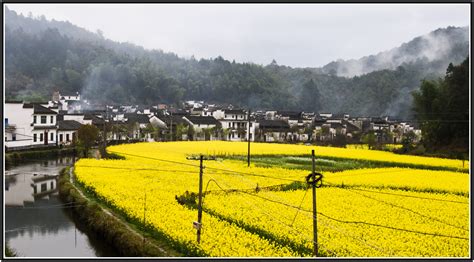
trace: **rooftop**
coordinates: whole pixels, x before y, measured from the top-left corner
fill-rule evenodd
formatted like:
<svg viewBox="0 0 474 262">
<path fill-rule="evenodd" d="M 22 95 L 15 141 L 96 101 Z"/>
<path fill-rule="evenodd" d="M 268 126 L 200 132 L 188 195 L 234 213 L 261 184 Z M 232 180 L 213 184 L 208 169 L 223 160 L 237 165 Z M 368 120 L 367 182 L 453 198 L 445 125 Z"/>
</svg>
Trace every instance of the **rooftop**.
<svg viewBox="0 0 474 262">
<path fill-rule="evenodd" d="M 58 122 L 58 130 L 77 130 L 81 127 L 81 123 L 78 122 L 73 120 L 63 120 Z"/>
</svg>

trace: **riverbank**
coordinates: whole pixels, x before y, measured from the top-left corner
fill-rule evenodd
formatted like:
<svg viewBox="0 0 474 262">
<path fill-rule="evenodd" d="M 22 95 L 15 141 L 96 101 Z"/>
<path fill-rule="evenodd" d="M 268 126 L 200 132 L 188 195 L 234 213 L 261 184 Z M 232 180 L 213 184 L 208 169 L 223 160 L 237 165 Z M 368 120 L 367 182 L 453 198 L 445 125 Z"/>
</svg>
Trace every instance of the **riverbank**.
<svg viewBox="0 0 474 262">
<path fill-rule="evenodd" d="M 137 226 L 131 223 L 127 222 L 125 218 L 107 208 L 105 205 L 93 197 L 88 195 L 81 190 L 80 186 L 73 182 L 71 175 L 70 168 L 66 168 L 61 171 L 58 183 L 59 187 L 59 197 L 66 203 L 71 203 L 71 208 L 76 217 L 109 244 L 113 246 L 122 257 L 173 257 L 181 255 L 170 247 L 165 243 L 154 239 L 146 230 L 142 230 Z"/>
<path fill-rule="evenodd" d="M 65 148 L 53 148 L 49 149 L 33 150 L 17 151 L 13 152 L 5 153 L 5 163 L 6 167 L 16 165 L 26 160 L 31 160 L 48 158 L 55 157 L 70 156 L 76 154 L 76 149 L 73 147 L 69 147 Z"/>
</svg>

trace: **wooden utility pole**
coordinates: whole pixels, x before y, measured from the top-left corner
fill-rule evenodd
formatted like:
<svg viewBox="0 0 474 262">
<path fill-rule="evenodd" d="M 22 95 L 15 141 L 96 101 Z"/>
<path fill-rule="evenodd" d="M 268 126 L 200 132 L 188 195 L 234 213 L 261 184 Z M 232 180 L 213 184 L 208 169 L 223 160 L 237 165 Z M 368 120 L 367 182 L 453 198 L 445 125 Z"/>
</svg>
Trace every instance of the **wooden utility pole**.
<svg viewBox="0 0 474 262">
<path fill-rule="evenodd" d="M 200 243 L 201 232 L 202 224 L 202 196 L 203 176 L 203 155 L 201 155 L 200 158 L 200 166 L 199 183 L 199 187 L 198 206 L 198 221 L 196 226 L 197 228 L 197 242 Z"/>
<path fill-rule="evenodd" d="M 169 141 L 172 141 L 172 132 L 173 118 L 172 112 L 170 110 L 170 137 Z"/>
<path fill-rule="evenodd" d="M 103 119 L 104 122 L 103 127 L 103 140 L 104 138 L 103 145 L 103 156 L 101 157 L 105 157 L 106 153 L 107 140 L 106 127 L 106 118 L 108 117 L 107 114 L 107 104 L 105 107 L 105 113 Z"/>
<path fill-rule="evenodd" d="M 312 185 L 313 203 L 313 221 L 314 247 L 314 256 L 317 257 L 318 253 L 318 247 L 317 228 L 317 219 L 316 214 L 317 216 L 316 207 L 316 181 L 315 162 L 315 152 L 313 148 L 312 153 L 312 177 L 313 181 Z"/>
<path fill-rule="evenodd" d="M 145 238 L 146 222 L 146 191 L 145 189 L 144 202 L 144 206 L 143 223 L 143 236 L 142 234 L 143 240 L 143 253 L 145 250 L 145 244 L 146 238 Z"/>
<path fill-rule="evenodd" d="M 248 168 L 250 165 L 250 139 L 251 141 L 250 134 L 250 108 L 248 111 L 248 158 L 247 160 L 248 164 Z"/>
</svg>

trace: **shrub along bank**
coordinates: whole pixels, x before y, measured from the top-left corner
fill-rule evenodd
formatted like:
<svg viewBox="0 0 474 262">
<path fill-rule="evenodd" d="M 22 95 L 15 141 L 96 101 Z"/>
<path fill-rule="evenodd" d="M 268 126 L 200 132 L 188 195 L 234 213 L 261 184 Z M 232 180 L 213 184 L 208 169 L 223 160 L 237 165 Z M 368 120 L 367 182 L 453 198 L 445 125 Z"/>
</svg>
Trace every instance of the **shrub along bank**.
<svg viewBox="0 0 474 262">
<path fill-rule="evenodd" d="M 161 245 L 158 247 L 155 241 L 147 237 L 145 242 L 141 232 L 134 231 L 126 224 L 107 212 L 95 201 L 84 197 L 74 185 L 70 181 L 69 167 L 62 170 L 58 181 L 59 187 L 59 195 L 62 200 L 67 203 L 71 203 L 71 208 L 74 214 L 87 226 L 104 239 L 108 244 L 112 245 L 121 256 L 130 257 L 152 257 L 175 256 L 180 256 L 174 250 L 164 249 Z"/>
<path fill-rule="evenodd" d="M 14 165 L 26 160 L 42 159 L 47 158 L 64 156 L 68 156 L 76 154 L 76 149 L 72 147 L 68 148 L 56 148 L 44 150 L 34 150 L 20 151 L 8 153 L 5 154 L 5 166 Z"/>
</svg>

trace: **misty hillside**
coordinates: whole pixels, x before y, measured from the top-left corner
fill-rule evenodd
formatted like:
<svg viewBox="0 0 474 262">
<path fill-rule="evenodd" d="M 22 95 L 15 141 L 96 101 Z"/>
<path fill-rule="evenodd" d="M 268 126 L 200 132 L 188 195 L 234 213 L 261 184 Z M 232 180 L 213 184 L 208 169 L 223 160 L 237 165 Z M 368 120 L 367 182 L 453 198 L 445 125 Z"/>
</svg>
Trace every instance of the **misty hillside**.
<svg viewBox="0 0 474 262">
<path fill-rule="evenodd" d="M 458 64 L 462 62 L 465 58 L 469 48 L 469 36 L 468 27 L 457 28 L 455 27 L 449 27 L 445 29 L 438 29 L 420 37 L 417 37 L 410 41 L 388 51 L 378 53 L 377 55 L 372 55 L 356 60 L 339 60 L 325 65 L 322 69 L 323 73 L 331 74 L 348 77 L 358 76 L 379 70 L 388 69 L 396 69 L 396 67 L 412 63 L 420 63 L 425 64 L 425 72 L 430 73 L 443 74 L 450 62 Z"/>
<path fill-rule="evenodd" d="M 93 33 L 67 22 L 52 21 L 39 17 L 24 17 L 6 8 L 5 21 L 5 71 L 6 99 L 49 100 L 54 89 L 66 93 L 79 91 L 86 98 L 98 103 L 153 105 L 159 103 L 178 103 L 187 99 L 230 104 L 257 109 L 296 110 L 342 112 L 354 115 L 389 115 L 402 118 L 411 118 L 412 91 L 419 89 L 420 79 L 441 77 L 450 62 L 459 63 L 469 54 L 463 37 L 457 37 L 467 29 L 450 27 L 430 33 L 444 37 L 431 37 L 449 42 L 449 48 L 435 49 L 435 53 L 428 52 L 423 37 L 414 39 L 401 47 L 391 50 L 391 56 L 382 63 L 381 54 L 367 58 L 365 64 L 367 74 L 349 78 L 336 75 L 337 71 L 327 69 L 334 63 L 321 68 L 293 68 L 275 63 L 265 66 L 248 63 L 236 63 L 220 57 L 213 59 L 184 59 L 173 53 L 166 53 L 161 50 L 148 50 L 132 44 L 115 42 L 104 38 L 100 32 Z M 442 60 L 433 57 L 442 53 Z M 437 41 L 431 40 L 431 45 Z"/>
</svg>

